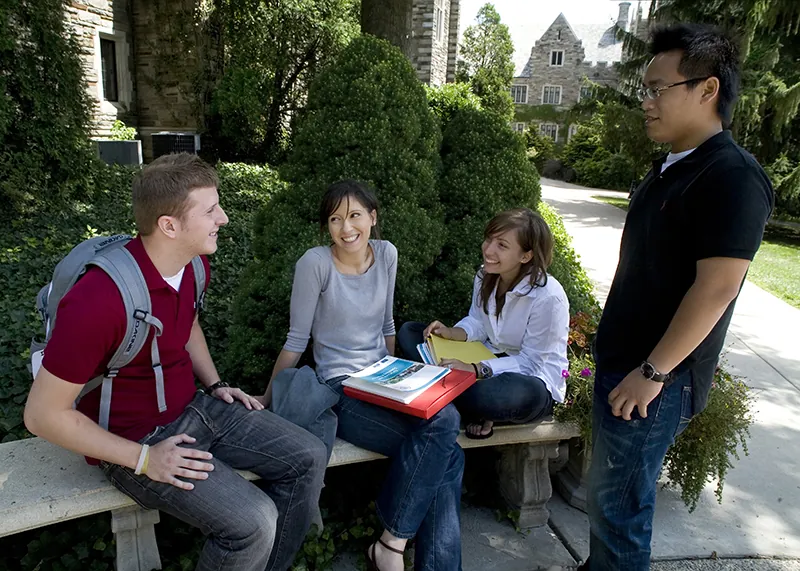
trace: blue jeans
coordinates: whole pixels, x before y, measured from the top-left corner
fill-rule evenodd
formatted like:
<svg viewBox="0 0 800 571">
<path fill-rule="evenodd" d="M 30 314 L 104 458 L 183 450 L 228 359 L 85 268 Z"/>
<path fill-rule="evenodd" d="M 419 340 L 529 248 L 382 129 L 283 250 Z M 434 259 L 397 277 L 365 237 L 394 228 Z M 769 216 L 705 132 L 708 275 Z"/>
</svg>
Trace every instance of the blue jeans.
<svg viewBox="0 0 800 571">
<path fill-rule="evenodd" d="M 552 413 L 554 402 L 551 395 L 544 382 L 537 377 L 511 372 L 506 372 L 478 382 L 468 389 L 453 402 L 464 417 L 470 421 L 479 420 L 520 423 L 533 422 Z M 416 349 L 417 345 L 424 341 L 423 334 L 426 324 L 418 322 L 406 322 L 397 333 L 397 342 L 404 356 L 410 360 L 421 361 L 421 357 Z"/>
<path fill-rule="evenodd" d="M 319 439 L 288 421 L 268 411 L 249 411 L 240 403 L 229 404 L 199 391 L 179 418 L 164 427 L 159 427 L 139 442 L 153 446 L 169 437 L 185 433 L 195 438 L 197 442 L 180 446 L 212 452 L 214 469 L 206 480 L 191 480 L 195 488 L 189 491 L 151 480 L 146 476 L 136 476 L 130 469 L 113 464 L 101 463 L 104 473 L 115 486 L 142 507 L 164 511 L 200 529 L 208 538 L 202 550 L 196 567 L 197 571 L 285 571 L 289 568 L 306 535 L 317 506 L 327 462 L 326 449 Z M 237 474 L 235 469 L 252 471 L 262 478 L 263 491 Z"/>
<path fill-rule="evenodd" d="M 386 455 L 390 458 L 389 472 L 376 501 L 377 514 L 385 529 L 398 538 L 416 537 L 414 571 L 461 571 L 460 509 L 461 487 L 464 465 L 464 453 L 456 441 L 460 428 L 460 415 L 452 403 L 428 420 L 422 419 L 348 397 L 343 392 L 341 382 L 346 376 L 327 380 L 328 385 L 340 395 L 340 403 L 333 408 L 338 417 L 338 436 L 357 446 Z"/>
<path fill-rule="evenodd" d="M 590 524 L 590 557 L 583 569 L 594 571 L 647 571 L 650 567 L 652 524 L 655 507 L 657 480 L 668 448 L 686 427 L 692 416 L 692 385 L 690 372 L 679 374 L 671 385 L 665 388 L 648 406 L 646 418 L 642 418 L 635 409 L 629 422 L 613 415 L 608 400 L 608 395 L 628 373 L 612 373 L 598 371 L 595 379 L 592 423 L 593 431 L 592 459 L 588 480 L 588 509 Z"/>
</svg>

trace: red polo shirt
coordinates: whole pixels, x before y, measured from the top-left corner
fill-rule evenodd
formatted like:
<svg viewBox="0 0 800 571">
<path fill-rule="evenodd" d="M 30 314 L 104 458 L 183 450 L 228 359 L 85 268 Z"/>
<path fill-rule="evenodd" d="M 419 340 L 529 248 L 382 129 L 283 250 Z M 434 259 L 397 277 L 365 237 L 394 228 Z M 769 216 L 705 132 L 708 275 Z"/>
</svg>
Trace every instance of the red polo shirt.
<svg viewBox="0 0 800 571">
<path fill-rule="evenodd" d="M 113 382 L 109 426 L 110 432 L 137 442 L 157 426 L 163 426 L 178 418 L 192 399 L 196 390 L 191 359 L 186 347 L 195 315 L 194 273 L 190 264 L 186 266 L 178 293 L 167 284 L 155 267 L 144 249 L 141 239 L 137 237 L 125 246 L 137 261 L 145 278 L 150 294 L 153 313 L 163 324 L 163 332 L 157 341 L 163 368 L 167 409 L 162 414 L 158 412 L 155 378 L 151 363 L 150 346 L 155 330 L 151 327 L 146 344 L 128 366 L 122 368 Z M 127 323 L 123 303 L 118 288 L 102 268 L 91 268 L 63 298 L 59 305 L 56 326 L 44 354 L 43 366 L 54 375 L 71 383 L 84 384 L 95 377 L 104 374 L 108 363 L 123 339 Z M 86 395 L 80 402 L 77 409 L 95 421 L 99 418 L 100 388 Z M 210 273 L 207 259 L 203 257 L 207 277 Z"/>
</svg>

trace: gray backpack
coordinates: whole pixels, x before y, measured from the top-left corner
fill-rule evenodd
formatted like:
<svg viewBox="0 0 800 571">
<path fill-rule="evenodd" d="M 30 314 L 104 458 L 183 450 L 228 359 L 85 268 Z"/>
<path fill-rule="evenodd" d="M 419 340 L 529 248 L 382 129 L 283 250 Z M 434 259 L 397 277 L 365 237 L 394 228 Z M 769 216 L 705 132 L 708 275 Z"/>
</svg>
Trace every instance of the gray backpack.
<svg viewBox="0 0 800 571">
<path fill-rule="evenodd" d="M 144 346 L 151 326 L 155 329 L 150 351 L 152 366 L 155 375 L 159 413 L 166 410 L 163 370 L 160 361 L 157 340 L 163 331 L 162 323 L 152 313 L 151 301 L 147 285 L 139 266 L 128 249 L 123 247 L 132 239 L 130 235 L 116 235 L 108 237 L 95 237 L 78 244 L 56 265 L 51 282 L 42 288 L 37 296 L 36 306 L 45 325 L 45 342 L 38 342 L 34 339 L 31 344 L 31 356 L 44 351 L 56 324 L 58 306 L 62 298 L 85 273 L 90 266 L 97 266 L 104 270 L 118 287 L 124 304 L 127 321 L 126 331 L 122 342 L 106 366 L 105 374 L 89 381 L 83 388 L 75 403 L 76 405 L 84 395 L 102 386 L 98 424 L 108 430 L 112 386 L 113 380 L 122 368 L 129 364 Z M 195 309 L 199 312 L 202 307 L 206 277 L 205 268 L 199 256 L 191 260 L 195 278 Z"/>
</svg>

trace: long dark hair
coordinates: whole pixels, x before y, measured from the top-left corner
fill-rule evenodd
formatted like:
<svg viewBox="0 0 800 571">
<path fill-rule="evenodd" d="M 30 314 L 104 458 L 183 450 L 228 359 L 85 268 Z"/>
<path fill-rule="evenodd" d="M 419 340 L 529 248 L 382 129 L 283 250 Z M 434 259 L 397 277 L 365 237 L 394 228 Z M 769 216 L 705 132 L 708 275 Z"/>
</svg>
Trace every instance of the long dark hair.
<svg viewBox="0 0 800 571">
<path fill-rule="evenodd" d="M 484 240 L 489 239 L 499 234 L 514 229 L 518 241 L 524 252 L 532 252 L 532 259 L 521 266 L 519 274 L 509 288 L 509 292 L 524 278 L 528 276 L 531 289 L 544 286 L 547 282 L 547 270 L 552 262 L 553 246 L 554 242 L 551 230 L 542 217 L 537 213 L 527 208 L 515 208 L 498 213 L 489 222 L 484 231 Z M 500 278 L 499 274 L 487 274 L 482 267 L 477 274 L 482 280 L 478 299 L 483 307 L 484 312 L 488 314 L 488 302 Z M 502 308 L 502 304 L 498 304 L 498 315 Z"/>
<path fill-rule="evenodd" d="M 349 202 L 351 198 L 356 200 L 367 209 L 369 213 L 375 210 L 377 218 L 378 208 L 378 201 L 374 192 L 364 183 L 350 179 L 346 179 L 331 184 L 327 189 L 321 201 L 319 217 L 320 232 L 323 236 L 328 224 L 328 219 L 339 207 L 346 200 L 349 210 Z M 376 221 L 376 225 L 372 228 L 375 238 L 380 239 L 379 225 Z"/>
</svg>

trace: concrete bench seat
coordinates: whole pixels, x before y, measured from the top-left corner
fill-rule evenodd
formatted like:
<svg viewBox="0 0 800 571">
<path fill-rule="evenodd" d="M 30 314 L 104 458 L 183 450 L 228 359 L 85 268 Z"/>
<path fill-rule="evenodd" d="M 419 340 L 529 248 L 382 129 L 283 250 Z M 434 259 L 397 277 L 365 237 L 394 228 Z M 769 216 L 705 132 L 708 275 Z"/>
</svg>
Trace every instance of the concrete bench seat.
<svg viewBox="0 0 800 571">
<path fill-rule="evenodd" d="M 98 468 L 90 466 L 81 457 L 38 438 L 0 444 L 0 537 L 22 532 L 55 523 L 108 511 L 112 512 L 112 527 L 117 543 L 117 571 L 147 571 L 161 568 L 153 526 L 160 519 L 157 511 L 143 510 L 109 483 Z M 462 448 L 501 446 L 502 452 L 498 467 L 501 492 L 512 508 L 520 510 L 520 526 L 524 528 L 544 525 L 550 515 L 545 505 L 553 493 L 548 470 L 549 460 L 558 454 L 558 442 L 578 436 L 577 426 L 547 420 L 536 424 L 497 426 L 493 437 L 485 440 L 467 439 L 463 433 L 458 437 Z M 379 459 L 384 456 L 357 447 L 341 439 L 337 439 L 329 465 L 331 467 Z M 253 473 L 241 472 L 242 476 L 250 480 L 258 479 Z"/>
</svg>

